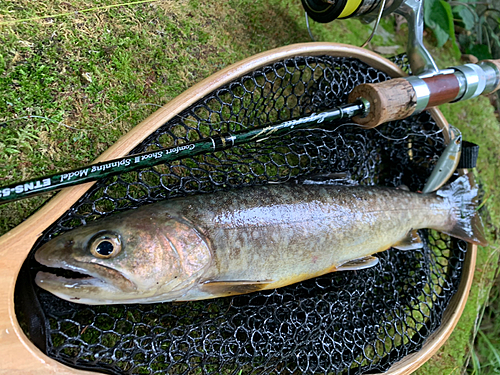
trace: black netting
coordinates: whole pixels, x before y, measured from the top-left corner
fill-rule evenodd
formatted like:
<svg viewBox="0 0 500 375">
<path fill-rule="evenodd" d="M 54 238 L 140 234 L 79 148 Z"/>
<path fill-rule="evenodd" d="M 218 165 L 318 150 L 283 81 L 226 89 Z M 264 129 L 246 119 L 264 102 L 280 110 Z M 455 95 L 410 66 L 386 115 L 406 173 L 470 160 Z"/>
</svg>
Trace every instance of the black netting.
<svg viewBox="0 0 500 375">
<path fill-rule="evenodd" d="M 121 374 L 222 374 L 361 373 L 387 370 L 391 364 L 418 350 L 429 335 L 439 327 L 443 313 L 459 283 L 467 245 L 435 232 L 425 230 L 420 232 L 425 244 L 423 250 L 405 251 L 390 250 L 379 254 L 380 264 L 374 268 L 355 272 L 338 272 L 279 289 L 234 297 L 186 303 L 163 303 L 147 305 L 85 306 L 63 301 L 35 287 L 35 291 L 41 307 L 42 327 L 37 331 L 25 325 L 26 331 L 43 348 L 45 341 L 33 332 L 46 332 L 46 354 L 70 366 Z M 323 129 L 297 131 L 281 137 L 133 172 L 100 181 L 46 232 L 35 248 L 60 233 L 102 216 L 162 199 L 290 180 L 319 173 L 348 172 L 351 179 L 363 184 L 406 185 L 412 190 L 421 189 L 444 147 L 443 135 L 427 112 L 405 120 L 389 123 L 369 131 L 347 124 L 335 124 Z M 387 75 L 355 59 L 323 57 L 297 57 L 267 66 L 216 90 L 168 122 L 134 149 L 132 153 L 180 144 L 223 132 L 239 130 L 310 113 L 344 103 L 350 90 L 359 83 L 385 81 Z M 16 303 L 21 322 L 30 321 L 36 303 L 26 310 L 22 284 L 17 287 Z"/>
</svg>

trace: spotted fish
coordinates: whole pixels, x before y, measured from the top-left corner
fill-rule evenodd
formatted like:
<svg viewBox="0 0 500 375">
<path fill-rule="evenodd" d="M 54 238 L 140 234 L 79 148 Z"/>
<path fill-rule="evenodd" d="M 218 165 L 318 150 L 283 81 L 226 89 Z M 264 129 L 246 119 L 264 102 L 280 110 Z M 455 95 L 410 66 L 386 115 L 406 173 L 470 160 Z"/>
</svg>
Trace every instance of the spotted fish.
<svg viewBox="0 0 500 375">
<path fill-rule="evenodd" d="M 360 269 L 376 265 L 378 261 L 374 254 L 393 247 L 403 250 L 419 248 L 422 244 L 416 230 L 430 228 L 473 243 L 485 245 L 481 223 L 474 206 L 477 189 L 472 188 L 466 175 L 432 194 L 421 194 L 395 188 L 317 184 L 276 184 L 166 200 L 103 218 L 58 236 L 42 246 L 35 254 L 36 261 L 52 269 L 38 272 L 36 279 L 38 286 L 66 300 L 87 304 L 149 303 L 158 302 L 198 300 L 228 296 L 281 287 L 335 271 Z"/>
</svg>

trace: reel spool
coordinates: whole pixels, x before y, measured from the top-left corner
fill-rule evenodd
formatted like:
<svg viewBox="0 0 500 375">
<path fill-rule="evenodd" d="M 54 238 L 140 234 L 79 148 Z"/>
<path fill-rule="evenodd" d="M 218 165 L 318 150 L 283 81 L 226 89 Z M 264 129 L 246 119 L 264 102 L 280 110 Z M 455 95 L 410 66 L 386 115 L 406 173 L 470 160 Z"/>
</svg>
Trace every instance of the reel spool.
<svg viewBox="0 0 500 375">
<path fill-rule="evenodd" d="M 366 17 L 370 18 L 376 15 L 383 0 L 302 0 L 302 4 L 308 16 L 312 18 L 315 21 L 321 23 L 328 23 L 333 21 L 336 19 L 344 19 L 354 17 Z M 390 14 L 398 8 L 401 4 L 403 0 L 390 0 L 386 1 L 382 15 Z"/>
</svg>

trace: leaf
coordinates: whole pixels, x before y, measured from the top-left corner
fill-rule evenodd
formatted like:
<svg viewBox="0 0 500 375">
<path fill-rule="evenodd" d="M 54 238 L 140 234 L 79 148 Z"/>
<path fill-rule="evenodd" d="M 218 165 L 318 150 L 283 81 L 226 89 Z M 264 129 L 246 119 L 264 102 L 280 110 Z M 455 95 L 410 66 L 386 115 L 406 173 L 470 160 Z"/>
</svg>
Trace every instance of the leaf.
<svg viewBox="0 0 500 375">
<path fill-rule="evenodd" d="M 398 53 L 396 52 L 402 47 L 398 45 L 394 45 L 392 46 L 375 46 L 373 47 L 373 51 L 379 54 L 386 55 L 390 55 L 392 56 Z"/>
<path fill-rule="evenodd" d="M 438 0 L 426 0 L 426 2 L 424 8 L 424 20 L 425 24 L 429 27 L 432 27 L 436 25 L 433 19 L 432 18 L 432 13 L 431 9 L 432 9 L 434 5 Z"/>
<path fill-rule="evenodd" d="M 427 2 L 424 8 L 424 20 L 426 24 L 433 32 L 437 40 L 438 47 L 442 47 L 450 37 L 454 42 L 455 36 L 454 38 L 453 16 L 450 5 L 445 0 L 432 0 Z"/>
<path fill-rule="evenodd" d="M 476 56 L 479 60 L 490 59 L 492 58 L 492 56 L 487 45 L 481 44 L 476 44 L 466 50 L 467 53 Z"/>
<path fill-rule="evenodd" d="M 447 30 L 450 37 L 450 39 L 455 40 L 453 16 L 453 14 L 451 6 L 448 2 L 444 0 L 440 0 L 439 3 L 444 10 L 445 14 L 446 12 L 446 17 L 444 17 L 442 27 L 443 25 L 443 29 Z"/>
<path fill-rule="evenodd" d="M 472 30 L 474 27 L 476 23 L 476 16 L 471 9 L 468 8 L 460 5 L 458 6 L 453 7 L 453 13 L 456 18 L 462 21 L 463 25 L 463 27 L 467 30 Z"/>
<path fill-rule="evenodd" d="M 444 0 L 440 0 L 440 4 L 444 9 L 447 15 L 448 25 L 448 30 L 449 36 L 452 42 L 452 48 L 456 58 L 459 58 L 461 54 L 460 50 L 456 42 L 454 23 L 453 14 L 451 6 L 448 2 Z"/>
<path fill-rule="evenodd" d="M 474 34 L 468 35 L 462 34 L 458 34 L 457 39 L 458 37 L 458 42 L 465 52 L 469 48 L 474 44 L 476 39 Z"/>
<path fill-rule="evenodd" d="M 449 38 L 449 35 L 447 31 L 438 26 L 437 26 L 433 28 L 432 29 L 432 30 L 437 40 L 437 47 L 442 47 L 446 42 Z"/>
<path fill-rule="evenodd" d="M 488 32 L 490 39 L 490 46 L 489 50 L 492 51 L 493 51 L 493 45 L 496 44 L 497 49 L 500 49 L 500 39 L 499 37 L 493 30 L 489 25 L 486 26 L 488 26 L 486 30 Z"/>
</svg>

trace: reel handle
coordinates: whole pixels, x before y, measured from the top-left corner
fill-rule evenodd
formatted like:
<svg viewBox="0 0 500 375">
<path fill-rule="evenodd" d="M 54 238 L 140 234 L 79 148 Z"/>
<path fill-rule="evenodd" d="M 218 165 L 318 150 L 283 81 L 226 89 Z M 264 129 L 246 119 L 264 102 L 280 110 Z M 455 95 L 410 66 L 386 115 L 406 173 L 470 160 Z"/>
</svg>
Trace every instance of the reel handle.
<svg viewBox="0 0 500 375">
<path fill-rule="evenodd" d="M 500 60 L 484 60 L 477 64 L 468 64 L 446 70 L 440 74 L 429 77 L 408 76 L 410 77 L 392 79 L 384 82 L 372 84 L 361 84 L 353 89 L 348 98 L 348 102 L 352 103 L 361 98 L 367 100 L 370 105 L 368 114 L 364 117 L 356 116 L 352 120 L 366 128 L 372 128 L 386 122 L 403 119 L 413 114 L 417 114 L 424 110 L 441 104 L 469 99 L 479 95 L 492 93 L 500 88 Z"/>
</svg>

